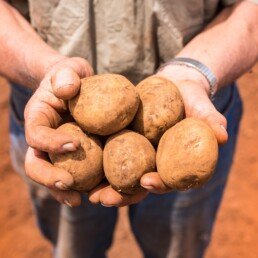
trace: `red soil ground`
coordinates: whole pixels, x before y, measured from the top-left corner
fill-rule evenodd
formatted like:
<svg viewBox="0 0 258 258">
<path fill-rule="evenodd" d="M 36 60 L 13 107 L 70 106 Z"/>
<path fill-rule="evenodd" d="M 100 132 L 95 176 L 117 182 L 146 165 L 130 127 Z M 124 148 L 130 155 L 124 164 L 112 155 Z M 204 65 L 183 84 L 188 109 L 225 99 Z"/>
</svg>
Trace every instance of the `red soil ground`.
<svg viewBox="0 0 258 258">
<path fill-rule="evenodd" d="M 244 102 L 244 114 L 241 125 L 238 144 L 234 162 L 229 180 L 213 233 L 213 237 L 205 258 L 258 258 L 258 245 L 257 245 L 258 233 L 258 152 L 257 152 L 258 140 L 256 133 L 258 129 L 258 65 L 256 65 L 252 71 L 242 76 L 239 80 L 240 91 Z M 0 258 L 51 258 L 51 247 L 49 243 L 43 239 L 36 226 L 28 195 L 27 190 L 22 180 L 13 170 L 10 163 L 9 150 L 8 125 L 8 103 L 9 87 L 5 80 L 0 78 L 0 119 L 1 123 L 0 130 L 0 179 L 0 193 L 1 197 L 0 222 Z M 109 258 L 126 258 L 130 257 L 141 258 L 141 253 L 130 230 L 126 215 L 126 208 L 120 210 L 120 217 L 115 234 L 113 245 L 109 253 Z"/>
</svg>

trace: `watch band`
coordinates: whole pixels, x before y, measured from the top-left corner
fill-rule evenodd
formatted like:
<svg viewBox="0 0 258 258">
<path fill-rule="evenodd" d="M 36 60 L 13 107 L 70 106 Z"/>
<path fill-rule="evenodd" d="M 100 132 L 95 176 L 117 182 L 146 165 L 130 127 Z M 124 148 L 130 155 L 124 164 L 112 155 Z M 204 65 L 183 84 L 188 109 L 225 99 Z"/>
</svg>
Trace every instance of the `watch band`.
<svg viewBox="0 0 258 258">
<path fill-rule="evenodd" d="M 209 94 L 210 99 L 213 99 L 215 93 L 217 89 L 217 80 L 214 74 L 207 66 L 200 62 L 196 60 L 191 58 L 179 57 L 177 58 L 175 58 L 165 63 L 159 67 L 159 70 L 168 65 L 172 64 L 176 65 L 180 65 L 192 68 L 198 71 L 204 75 L 208 82 L 210 87 Z"/>
</svg>

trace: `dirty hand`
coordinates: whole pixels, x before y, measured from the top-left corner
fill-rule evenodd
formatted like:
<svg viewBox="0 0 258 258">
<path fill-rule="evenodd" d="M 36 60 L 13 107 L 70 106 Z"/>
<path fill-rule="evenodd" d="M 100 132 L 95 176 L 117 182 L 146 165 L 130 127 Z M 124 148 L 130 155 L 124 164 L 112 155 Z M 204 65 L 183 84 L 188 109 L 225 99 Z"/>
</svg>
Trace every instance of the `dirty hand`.
<svg viewBox="0 0 258 258">
<path fill-rule="evenodd" d="M 193 69 L 185 67 L 177 66 L 168 66 L 163 70 L 159 72 L 155 75 L 164 77 L 167 79 L 169 79 L 176 84 L 178 88 L 182 95 L 185 108 L 185 113 L 186 117 L 191 117 L 199 119 L 203 121 L 209 125 L 212 129 L 217 139 L 218 144 L 222 145 L 227 142 L 228 136 L 226 129 L 227 125 L 227 122 L 224 116 L 216 110 L 208 95 L 209 95 L 209 86 L 207 80 L 197 71 Z M 141 184 L 144 188 L 150 192 L 161 194 L 167 192 L 171 191 L 174 189 L 169 189 L 162 181 L 158 174 L 159 173 L 146 173 L 141 179 Z"/>
<path fill-rule="evenodd" d="M 80 88 L 80 79 L 84 77 L 93 75 L 93 71 L 90 65 L 85 59 L 76 57 L 72 58 L 64 58 L 53 65 L 48 70 L 39 86 L 27 104 L 24 115 L 25 117 L 25 129 L 26 139 L 29 146 L 25 161 L 25 169 L 27 174 L 30 178 L 38 183 L 48 187 L 53 196 L 61 203 L 65 203 L 71 206 L 75 206 L 79 205 L 81 198 L 79 193 L 74 191 L 68 189 L 73 183 L 73 178 L 67 171 L 56 168 L 49 162 L 47 152 L 54 152 L 59 153 L 76 150 L 80 145 L 79 140 L 68 135 L 57 133 L 55 129 L 62 123 L 70 119 L 66 100 L 71 98 L 77 94 Z"/>
</svg>

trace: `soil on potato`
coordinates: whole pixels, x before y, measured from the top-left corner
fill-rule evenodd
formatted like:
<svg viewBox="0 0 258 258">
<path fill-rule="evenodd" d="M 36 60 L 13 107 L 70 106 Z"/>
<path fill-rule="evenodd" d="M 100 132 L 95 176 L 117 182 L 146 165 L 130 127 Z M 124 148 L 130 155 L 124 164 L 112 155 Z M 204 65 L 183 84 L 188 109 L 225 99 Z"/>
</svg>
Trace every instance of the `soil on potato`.
<svg viewBox="0 0 258 258">
<path fill-rule="evenodd" d="M 258 64 L 251 71 L 240 78 L 239 81 L 240 90 L 244 103 L 244 113 L 240 129 L 240 133 L 234 162 L 228 183 L 216 222 L 211 243 L 206 254 L 205 258 L 227 258 L 231 257 L 238 258 L 257 258 L 258 220 L 258 208 L 257 204 L 258 196 L 258 154 L 257 150 L 258 142 L 258 138 L 256 132 L 258 128 Z M 13 170 L 10 163 L 8 129 L 8 105 L 9 87 L 6 81 L 0 78 L 0 119 L 1 123 L 0 130 L 0 153 L 1 157 L 0 162 L 0 192 L 1 198 L 0 221 L 0 258 L 50 258 L 52 250 L 50 244 L 42 237 L 37 228 L 26 187 L 21 179 Z M 120 216 L 115 233 L 113 245 L 108 254 L 110 258 L 126 258 L 131 257 L 138 258 L 142 258 L 141 253 L 131 233 L 126 215 L 127 209 L 123 207 L 120 211 Z"/>
</svg>

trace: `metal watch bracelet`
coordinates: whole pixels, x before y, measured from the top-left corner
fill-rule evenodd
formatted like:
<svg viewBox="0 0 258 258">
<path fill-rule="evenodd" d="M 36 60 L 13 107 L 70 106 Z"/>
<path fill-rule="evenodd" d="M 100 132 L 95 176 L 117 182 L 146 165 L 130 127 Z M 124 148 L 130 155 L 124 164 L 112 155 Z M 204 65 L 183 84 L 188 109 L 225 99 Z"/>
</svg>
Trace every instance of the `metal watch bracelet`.
<svg viewBox="0 0 258 258">
<path fill-rule="evenodd" d="M 177 58 L 175 58 L 161 65 L 158 70 L 161 70 L 166 66 L 171 64 L 176 65 L 180 65 L 192 68 L 198 71 L 204 75 L 208 82 L 210 87 L 209 92 L 209 96 L 212 100 L 217 89 L 217 80 L 214 74 L 213 73 L 207 66 L 200 62 L 196 60 L 191 58 L 179 57 Z"/>
</svg>

